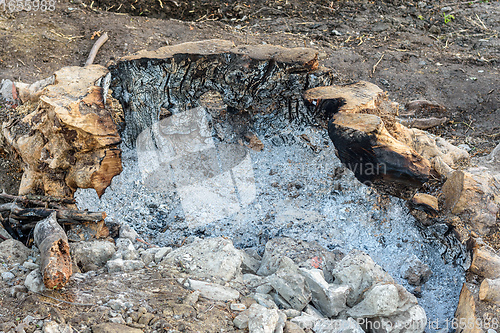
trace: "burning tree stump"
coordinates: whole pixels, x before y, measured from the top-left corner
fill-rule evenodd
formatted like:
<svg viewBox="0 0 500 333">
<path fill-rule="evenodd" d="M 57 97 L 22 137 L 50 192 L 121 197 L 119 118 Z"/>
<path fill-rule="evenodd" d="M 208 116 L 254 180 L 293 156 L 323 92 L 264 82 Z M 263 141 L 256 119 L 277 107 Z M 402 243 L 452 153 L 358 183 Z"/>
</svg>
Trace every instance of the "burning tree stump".
<svg viewBox="0 0 500 333">
<path fill-rule="evenodd" d="M 72 272 L 72 264 L 67 236 L 63 229 L 58 223 L 56 217 L 56 213 L 52 213 L 48 218 L 38 222 L 34 230 L 34 240 L 41 253 L 41 261 L 40 266 L 45 286 L 50 289 L 60 289 L 68 282 Z"/>
<path fill-rule="evenodd" d="M 3 135 L 7 143 L 11 145 L 22 159 L 24 171 L 19 191 L 19 195 L 30 194 L 44 194 L 56 197 L 72 197 L 77 188 L 94 188 L 100 197 L 113 177 L 121 172 L 121 160 L 118 145 L 121 140 L 111 114 L 104 103 L 103 90 L 95 85 L 96 81 L 108 73 L 105 67 L 94 65 L 86 67 L 65 67 L 55 73 L 54 84 L 46 86 L 42 92 L 35 91 L 40 96 L 35 110 L 28 110 L 29 114 L 20 114 L 2 126 Z"/>
</svg>

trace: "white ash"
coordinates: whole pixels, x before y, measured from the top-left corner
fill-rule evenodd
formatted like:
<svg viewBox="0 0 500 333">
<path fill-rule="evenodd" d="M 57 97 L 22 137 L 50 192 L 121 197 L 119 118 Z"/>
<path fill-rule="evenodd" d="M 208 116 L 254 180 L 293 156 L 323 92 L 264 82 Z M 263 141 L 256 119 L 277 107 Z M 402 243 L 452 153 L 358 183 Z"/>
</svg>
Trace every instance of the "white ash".
<svg viewBox="0 0 500 333">
<path fill-rule="evenodd" d="M 186 128 L 189 119 L 176 118 L 143 134 L 143 145 L 136 149 L 123 148 L 123 172 L 115 178 L 100 201 L 93 190 L 78 190 L 76 197 L 80 209 L 105 210 L 109 218 L 132 226 L 145 241 L 161 246 L 178 246 L 189 236 L 203 237 L 228 236 L 237 248 L 254 248 L 261 254 L 268 239 L 281 236 L 317 242 L 328 249 L 359 249 L 366 252 L 400 284 L 412 292 L 413 288 L 400 274 L 400 267 L 406 260 L 414 255 L 431 268 L 433 274 L 423 286 L 418 302 L 425 309 L 429 321 L 443 323 L 453 318 L 464 277 L 460 254 L 462 250 L 456 241 L 444 237 L 447 226 L 437 225 L 423 231 L 408 211 L 403 200 L 391 197 L 388 203 L 379 204 L 380 196 L 371 188 L 359 183 L 350 171 L 343 168 L 327 135 L 326 129 L 296 126 L 270 117 L 261 116 L 255 125 L 254 132 L 264 144 L 264 150 L 257 152 L 239 145 L 230 125 L 216 123 L 217 134 L 211 125 L 209 115 L 196 111 L 193 115 L 200 117 Z M 189 135 L 188 141 L 197 148 L 184 147 L 181 153 L 176 150 L 183 135 Z"/>
</svg>

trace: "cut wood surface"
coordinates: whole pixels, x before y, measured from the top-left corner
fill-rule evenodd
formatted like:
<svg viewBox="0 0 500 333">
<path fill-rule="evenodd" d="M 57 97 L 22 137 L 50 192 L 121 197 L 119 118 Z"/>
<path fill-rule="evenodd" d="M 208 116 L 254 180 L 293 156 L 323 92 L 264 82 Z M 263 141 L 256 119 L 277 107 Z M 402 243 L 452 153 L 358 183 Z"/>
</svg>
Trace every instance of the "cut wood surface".
<svg viewBox="0 0 500 333">
<path fill-rule="evenodd" d="M 360 81 L 353 84 L 342 86 L 337 86 L 339 85 L 318 87 L 307 90 L 304 94 L 304 98 L 310 103 L 319 107 L 324 106 L 328 103 L 332 104 L 332 101 L 340 101 L 338 111 L 350 113 L 357 113 L 366 109 L 376 109 L 382 100 L 387 98 L 383 90 L 374 84 L 364 81 Z"/>
<path fill-rule="evenodd" d="M 493 250 L 485 246 L 474 249 L 472 261 L 470 271 L 482 277 L 492 279 L 500 278 L 500 256 L 496 254 Z"/>
<path fill-rule="evenodd" d="M 492 302 L 497 304 L 500 305 L 500 279 L 491 279 L 485 278 L 487 279 L 484 279 L 480 286 L 479 297 L 481 300 L 486 301 Z"/>
<path fill-rule="evenodd" d="M 68 283 L 72 273 L 72 263 L 70 255 L 70 250 L 66 234 L 57 221 L 56 214 L 54 211 L 48 218 L 38 222 L 34 230 L 34 241 L 40 251 L 40 267 L 45 286 L 50 289 L 59 289 Z"/>
</svg>

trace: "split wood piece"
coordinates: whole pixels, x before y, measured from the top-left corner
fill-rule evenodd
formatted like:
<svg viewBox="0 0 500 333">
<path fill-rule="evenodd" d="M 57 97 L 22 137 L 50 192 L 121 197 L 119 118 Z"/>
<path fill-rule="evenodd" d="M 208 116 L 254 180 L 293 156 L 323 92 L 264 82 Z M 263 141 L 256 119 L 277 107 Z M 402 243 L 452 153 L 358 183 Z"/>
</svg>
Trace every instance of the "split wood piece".
<svg viewBox="0 0 500 333">
<path fill-rule="evenodd" d="M 94 188 L 100 197 L 113 177 L 121 172 L 121 152 L 118 145 L 122 142 L 110 112 L 103 101 L 102 88 L 95 86 L 95 82 L 108 73 L 106 68 L 96 65 L 91 65 L 86 67 L 65 67 L 55 73 L 55 83 L 45 88 L 36 107 L 30 114 L 13 119 L 2 126 L 2 133 L 6 142 L 12 146 L 22 159 L 24 171 L 19 191 L 20 195 L 43 193 L 50 196 L 72 198 L 77 188 Z"/>
<path fill-rule="evenodd" d="M 493 250 L 486 246 L 482 246 L 474 249 L 473 254 L 472 261 L 470 269 L 471 272 L 485 278 L 491 279 L 495 279 L 500 278 L 500 256 L 496 254 Z"/>
<path fill-rule="evenodd" d="M 460 325 L 457 331 L 464 333 L 484 333 L 483 328 L 483 323 L 482 319 L 484 318 L 481 313 L 479 305 L 480 302 L 478 298 L 478 287 L 469 283 L 464 283 L 460 293 L 459 302 L 455 314 L 455 324 Z"/>
<path fill-rule="evenodd" d="M 497 217 L 500 212 L 500 185 L 494 176 L 484 171 L 480 174 L 474 174 L 464 171 L 454 171 L 445 183 L 442 188 L 445 198 L 444 204 L 446 209 L 459 216 L 466 222 L 470 229 L 482 236 L 486 236 L 495 231 L 497 223 Z"/>
<path fill-rule="evenodd" d="M 332 84 L 334 75 L 331 70 L 318 67 L 318 51 L 307 48 L 286 48 L 269 45 L 253 45 L 235 46 L 232 42 L 223 40 L 208 40 L 163 47 L 153 52 L 146 51 L 122 58 L 115 66 L 110 67 L 112 78 L 110 87 L 114 97 L 122 103 L 126 126 L 123 137 L 127 144 L 134 145 L 139 134 L 158 120 L 161 109 L 173 109 L 184 110 L 188 107 L 197 107 L 201 96 L 210 91 L 217 91 L 226 105 L 236 110 L 247 110 L 252 113 L 271 114 L 284 119 L 296 120 L 306 124 L 313 124 L 317 122 L 312 108 L 307 107 L 302 96 L 304 91 L 312 87 Z"/>
<path fill-rule="evenodd" d="M 432 169 L 429 161 L 408 146 L 393 138 L 385 128 L 384 123 L 380 117 L 368 114 L 355 114 L 339 112 L 329 121 L 328 133 L 337 150 L 340 159 L 345 166 L 353 171 L 359 181 L 372 183 L 377 181 L 384 185 L 391 185 L 394 181 L 412 188 L 418 188 L 432 176 Z"/>
<path fill-rule="evenodd" d="M 424 130 L 435 127 L 440 126 L 447 122 L 447 118 L 446 117 L 440 118 L 432 117 L 428 117 L 430 118 L 402 119 L 400 120 L 401 124 L 402 124 L 407 127 L 420 129 Z"/>
<path fill-rule="evenodd" d="M 34 241 L 40 251 L 40 256 L 41 260 L 40 265 L 42 275 L 45 286 L 49 289 L 59 289 L 67 284 L 72 274 L 72 263 L 70 255 L 70 250 L 66 234 L 62 228 L 58 223 L 56 217 L 55 211 L 47 218 L 38 222 L 34 230 Z"/>
<path fill-rule="evenodd" d="M 413 128 L 409 129 L 403 125 L 396 122 L 391 126 L 390 131 L 391 135 L 396 139 L 409 146 L 425 158 L 429 160 L 432 166 L 441 177 L 445 179 L 453 173 L 453 168 L 460 166 L 459 162 L 465 161 L 469 159 L 469 155 L 466 151 L 451 144 L 443 138 L 429 133 L 425 131 Z"/>
<path fill-rule="evenodd" d="M 401 116 L 417 116 L 419 117 L 446 113 L 446 108 L 442 105 L 438 103 L 426 100 L 415 100 L 408 102 L 405 106 L 405 111 Z"/>
<path fill-rule="evenodd" d="M 29 101 L 38 102 L 38 100 L 43 91 L 44 88 L 55 83 L 55 74 L 49 77 L 35 82 L 36 83 L 28 84 L 21 82 L 16 82 L 15 85 L 19 97 L 24 104 Z"/>
<path fill-rule="evenodd" d="M 307 90 L 304 94 L 304 98 L 311 104 L 315 106 L 317 112 L 324 112 L 329 119 L 336 112 L 359 113 L 365 110 L 375 110 L 379 108 L 382 101 L 387 99 L 387 95 L 376 85 L 365 81 L 361 81 L 353 84 L 342 86 L 337 85 L 318 87 Z"/>
<path fill-rule="evenodd" d="M 485 301 L 487 301 L 495 303 L 500 306 L 500 278 L 498 279 L 491 279 L 485 278 L 487 279 L 484 279 L 480 286 L 479 295 L 480 300 Z"/>
<path fill-rule="evenodd" d="M 428 194 L 422 193 L 416 193 L 413 197 L 411 201 L 411 204 L 416 208 L 424 210 L 426 212 L 432 216 L 436 217 L 439 210 L 438 201 L 436 197 Z"/>
</svg>

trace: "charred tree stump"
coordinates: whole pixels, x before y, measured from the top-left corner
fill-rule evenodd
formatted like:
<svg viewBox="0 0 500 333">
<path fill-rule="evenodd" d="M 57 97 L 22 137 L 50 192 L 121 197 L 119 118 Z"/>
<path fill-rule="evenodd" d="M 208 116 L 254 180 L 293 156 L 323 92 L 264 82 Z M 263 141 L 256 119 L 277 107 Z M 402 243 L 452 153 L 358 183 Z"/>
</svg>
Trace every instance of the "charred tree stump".
<svg viewBox="0 0 500 333">
<path fill-rule="evenodd" d="M 285 119 L 298 120 L 307 124 L 317 123 L 312 109 L 306 106 L 301 94 L 307 89 L 317 86 L 331 84 L 334 75 L 330 70 L 318 68 L 318 51 L 307 48 L 295 48 L 291 49 L 268 45 L 234 46 L 233 42 L 222 40 L 209 40 L 163 47 L 153 52 L 141 52 L 135 55 L 122 58 L 116 66 L 110 67 L 112 78 L 110 87 L 113 91 L 113 96 L 121 102 L 124 112 L 126 127 L 123 137 L 126 143 L 132 145 L 139 134 L 158 120 L 162 109 L 178 112 L 186 108 L 199 106 L 199 98 L 208 91 L 215 91 L 220 93 L 225 104 L 236 110 L 247 110 L 253 113 L 272 114 Z"/>
<path fill-rule="evenodd" d="M 72 264 L 67 236 L 63 229 L 58 223 L 56 217 L 55 211 L 47 218 L 38 222 L 34 230 L 34 240 L 41 253 L 41 261 L 40 266 L 45 286 L 50 289 L 60 289 L 68 282 L 72 272 Z"/>
</svg>

